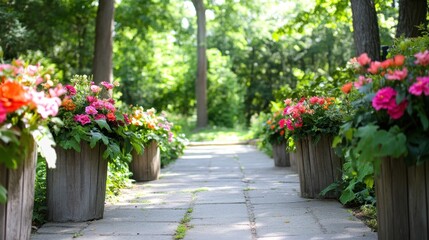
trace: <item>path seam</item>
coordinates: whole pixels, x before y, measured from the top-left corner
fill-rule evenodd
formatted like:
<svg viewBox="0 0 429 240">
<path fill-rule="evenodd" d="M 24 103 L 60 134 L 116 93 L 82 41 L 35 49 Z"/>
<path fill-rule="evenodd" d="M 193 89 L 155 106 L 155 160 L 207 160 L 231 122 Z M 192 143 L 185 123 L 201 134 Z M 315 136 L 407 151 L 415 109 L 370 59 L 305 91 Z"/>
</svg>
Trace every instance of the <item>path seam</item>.
<svg viewBox="0 0 429 240">
<path fill-rule="evenodd" d="M 250 187 L 249 182 L 246 178 L 245 174 L 244 169 L 237 155 L 236 156 L 235 154 L 234 159 L 238 164 L 240 168 L 240 171 L 242 175 L 242 181 L 246 184 L 246 188 L 242 189 L 245 200 L 248 215 L 250 228 L 252 237 L 252 240 L 257 240 L 257 235 L 256 224 L 253 205 L 250 199 L 249 191 L 247 190 Z"/>
</svg>

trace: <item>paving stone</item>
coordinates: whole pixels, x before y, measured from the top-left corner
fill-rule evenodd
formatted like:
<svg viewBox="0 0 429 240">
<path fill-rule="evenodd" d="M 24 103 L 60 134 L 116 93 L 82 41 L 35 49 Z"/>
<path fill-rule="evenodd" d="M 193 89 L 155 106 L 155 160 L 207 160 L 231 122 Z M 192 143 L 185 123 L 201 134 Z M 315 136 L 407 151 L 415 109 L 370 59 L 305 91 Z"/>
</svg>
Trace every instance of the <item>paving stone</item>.
<svg viewBox="0 0 429 240">
<path fill-rule="evenodd" d="M 249 227 L 245 225 L 199 225 L 195 226 L 188 231 L 185 238 L 187 240 L 252 240 L 252 235 Z"/>
<path fill-rule="evenodd" d="M 169 240 L 173 238 L 180 221 L 185 215 L 189 207 L 193 206 L 190 223 L 192 227 L 188 231 L 184 240 L 251 240 L 255 239 L 268 240 L 348 239 L 377 240 L 376 233 L 371 232 L 363 223 L 352 216 L 338 201 L 305 199 L 299 196 L 299 179 L 297 174 L 288 167 L 280 168 L 274 166 L 273 160 L 253 147 L 236 145 L 234 146 L 207 146 L 191 147 L 185 150 L 185 156 L 163 169 L 160 180 L 133 184 L 132 188 L 123 190 L 118 202 L 106 204 L 104 219 L 83 223 L 48 223 L 31 236 L 31 240 L 70 240 L 78 232 L 77 239 L 88 240 Z M 251 226 L 255 228 L 256 234 L 252 236 Z"/>
</svg>

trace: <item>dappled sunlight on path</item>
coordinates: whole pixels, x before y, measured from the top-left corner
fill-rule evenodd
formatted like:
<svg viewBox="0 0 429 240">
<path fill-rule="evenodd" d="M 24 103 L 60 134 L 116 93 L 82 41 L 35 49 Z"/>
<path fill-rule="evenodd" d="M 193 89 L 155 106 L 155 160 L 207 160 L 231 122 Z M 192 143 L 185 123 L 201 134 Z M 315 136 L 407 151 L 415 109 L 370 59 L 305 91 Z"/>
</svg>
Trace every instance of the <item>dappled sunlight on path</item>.
<svg viewBox="0 0 429 240">
<path fill-rule="evenodd" d="M 132 188 L 124 190 L 118 202 L 107 204 L 104 219 L 86 223 L 48 223 L 33 236 L 32 240 L 71 239 L 75 235 L 80 239 L 90 239 L 94 240 L 105 239 L 173 239 L 176 229 L 187 213 L 190 217 L 189 228 L 186 233 L 185 239 L 193 240 L 228 239 L 236 240 L 273 239 L 376 239 L 376 235 L 355 218 L 336 201 L 306 199 L 299 197 L 298 175 L 289 168 L 274 168 L 273 160 L 251 146 L 243 145 L 232 146 L 207 146 L 191 147 L 186 150 L 184 156 L 163 170 L 161 180 L 134 184 Z"/>
</svg>

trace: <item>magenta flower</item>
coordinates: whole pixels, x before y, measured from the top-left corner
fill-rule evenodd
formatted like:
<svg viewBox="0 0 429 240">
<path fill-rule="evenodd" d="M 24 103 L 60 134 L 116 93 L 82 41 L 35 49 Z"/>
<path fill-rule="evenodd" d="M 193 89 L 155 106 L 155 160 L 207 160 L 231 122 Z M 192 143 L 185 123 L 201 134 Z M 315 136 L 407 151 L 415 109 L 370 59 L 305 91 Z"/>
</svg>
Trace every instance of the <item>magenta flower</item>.
<svg viewBox="0 0 429 240">
<path fill-rule="evenodd" d="M 381 109 L 390 109 L 396 106 L 396 96 L 397 92 L 392 88 L 390 87 L 386 87 L 381 89 L 376 93 L 376 94 L 372 100 L 372 105 L 377 111 Z"/>
<path fill-rule="evenodd" d="M 294 129 L 294 125 L 293 127 L 291 119 L 287 119 L 286 121 L 286 125 L 288 129 L 288 130 L 293 131 Z"/>
<path fill-rule="evenodd" d="M 429 76 L 425 77 L 417 77 L 417 82 L 416 82 L 409 88 L 409 92 L 414 95 L 419 96 L 423 94 L 427 96 L 429 95 Z"/>
<path fill-rule="evenodd" d="M 0 101 L 0 123 L 2 123 L 6 120 L 7 116 L 7 112 L 2 103 Z"/>
<path fill-rule="evenodd" d="M 76 95 L 77 91 L 76 90 L 73 86 L 69 85 L 66 85 L 65 87 L 68 92 L 69 95 L 72 96 Z"/>
<path fill-rule="evenodd" d="M 388 72 L 390 73 L 386 74 L 386 78 L 389 80 L 402 80 L 406 78 L 408 74 L 408 72 L 406 68 L 403 68 L 403 70 L 396 70 L 392 72 Z"/>
<path fill-rule="evenodd" d="M 106 89 L 110 90 L 108 89 L 113 89 L 114 85 L 110 83 L 104 81 L 100 83 L 102 84 L 100 85 L 103 85 Z"/>
<path fill-rule="evenodd" d="M 96 120 L 105 119 L 106 119 L 106 116 L 103 114 L 99 114 L 95 115 L 94 119 Z"/>
<path fill-rule="evenodd" d="M 75 116 L 74 119 L 75 121 L 80 123 L 81 125 L 85 125 L 91 123 L 91 120 L 89 116 L 85 114 L 79 114 Z"/>
<path fill-rule="evenodd" d="M 98 112 L 95 107 L 91 106 L 87 106 L 85 109 L 86 114 L 91 115 L 96 115 Z"/>
<path fill-rule="evenodd" d="M 394 119 L 398 119 L 402 117 L 408 104 L 407 100 L 404 100 L 398 105 L 397 106 L 395 101 L 395 106 L 389 109 L 388 108 L 388 113 L 391 118 Z"/>
<path fill-rule="evenodd" d="M 86 98 L 89 103 L 93 103 L 93 102 L 97 101 L 97 98 L 93 96 L 87 96 Z"/>
<path fill-rule="evenodd" d="M 280 125 L 280 128 L 284 128 L 285 124 L 286 124 L 286 120 L 282 118 L 283 119 L 279 120 L 278 124 Z"/>
<path fill-rule="evenodd" d="M 429 65 L 429 51 L 427 50 L 423 51 L 425 52 L 421 52 L 414 55 L 416 58 L 415 64 L 425 66 Z"/>
</svg>

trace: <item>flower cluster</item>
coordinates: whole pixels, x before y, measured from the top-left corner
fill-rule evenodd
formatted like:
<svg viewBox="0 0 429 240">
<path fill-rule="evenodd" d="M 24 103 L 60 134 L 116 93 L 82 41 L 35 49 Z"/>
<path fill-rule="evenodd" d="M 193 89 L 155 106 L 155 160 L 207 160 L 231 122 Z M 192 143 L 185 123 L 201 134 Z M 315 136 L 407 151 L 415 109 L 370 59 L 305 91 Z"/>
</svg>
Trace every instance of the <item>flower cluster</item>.
<svg viewBox="0 0 429 240">
<path fill-rule="evenodd" d="M 304 137 L 308 135 L 314 136 L 323 133 L 336 133 L 337 129 L 335 126 L 341 122 L 341 118 L 338 106 L 336 103 L 336 99 L 332 97 L 327 97 L 313 96 L 308 98 L 304 97 L 298 100 L 286 99 L 284 102 L 286 106 L 283 111 L 284 118 L 279 123 L 281 127 L 287 126 L 286 127 L 294 137 Z"/>
<path fill-rule="evenodd" d="M 124 145 L 131 145 L 138 148 L 139 143 L 135 135 L 128 131 L 127 127 L 131 122 L 128 115 L 118 110 L 113 99 L 109 96 L 108 91 L 113 89 L 114 85 L 110 83 L 104 82 L 98 85 L 91 81 L 85 76 L 74 76 L 70 85 L 65 86 L 67 93 L 62 102 L 59 115 L 64 124 L 57 132 L 56 137 L 61 147 L 68 149 L 72 148 L 80 152 L 80 141 L 83 140 L 89 142 L 93 146 L 100 141 L 108 147 L 104 155 L 105 158 L 114 158 L 120 154 L 124 154 L 123 148 L 130 148 Z"/>
<path fill-rule="evenodd" d="M 263 140 L 268 142 L 272 144 L 275 143 L 280 143 L 285 141 L 288 136 L 288 132 L 284 125 L 283 123 L 282 125 L 283 120 L 282 111 L 276 111 L 276 112 L 269 114 L 263 125 Z"/>
<path fill-rule="evenodd" d="M 171 130 L 173 124 L 168 121 L 164 113 L 158 115 L 155 109 L 153 108 L 145 110 L 142 106 L 137 106 L 132 109 L 131 119 L 130 120 L 133 130 L 142 134 L 144 141 L 146 145 L 150 140 L 155 140 L 161 144 L 166 144 L 165 141 L 171 142 L 173 138 L 173 134 Z"/>
<path fill-rule="evenodd" d="M 351 83 L 353 87 L 344 92 L 355 97 L 353 117 L 341 130 L 342 135 L 346 137 L 349 144 L 355 144 L 353 148 L 357 155 L 363 158 L 376 160 L 385 157 L 404 157 L 411 165 L 422 161 L 429 156 L 429 139 L 428 135 L 429 131 L 429 50 L 406 55 L 398 54 L 382 62 L 371 60 L 365 53 L 355 59 L 355 69 L 358 74 L 357 80 Z M 374 145 L 377 149 L 368 149 L 370 145 Z M 365 152 L 372 152 L 370 156 Z"/>
<path fill-rule="evenodd" d="M 39 152 L 46 160 L 49 167 L 55 167 L 56 157 L 53 147 L 54 143 L 53 139 L 48 127 L 49 120 L 58 113 L 61 102 L 60 96 L 66 92 L 60 84 L 56 85 L 51 78 L 52 69 L 46 69 L 40 65 L 29 65 L 21 60 L 15 60 L 8 64 L 0 64 L 0 164 L 12 169 L 16 169 L 24 158 L 29 148 L 35 140 Z M 6 193 L 4 188 L 0 185 L 0 202 L 6 202 Z"/>
</svg>

